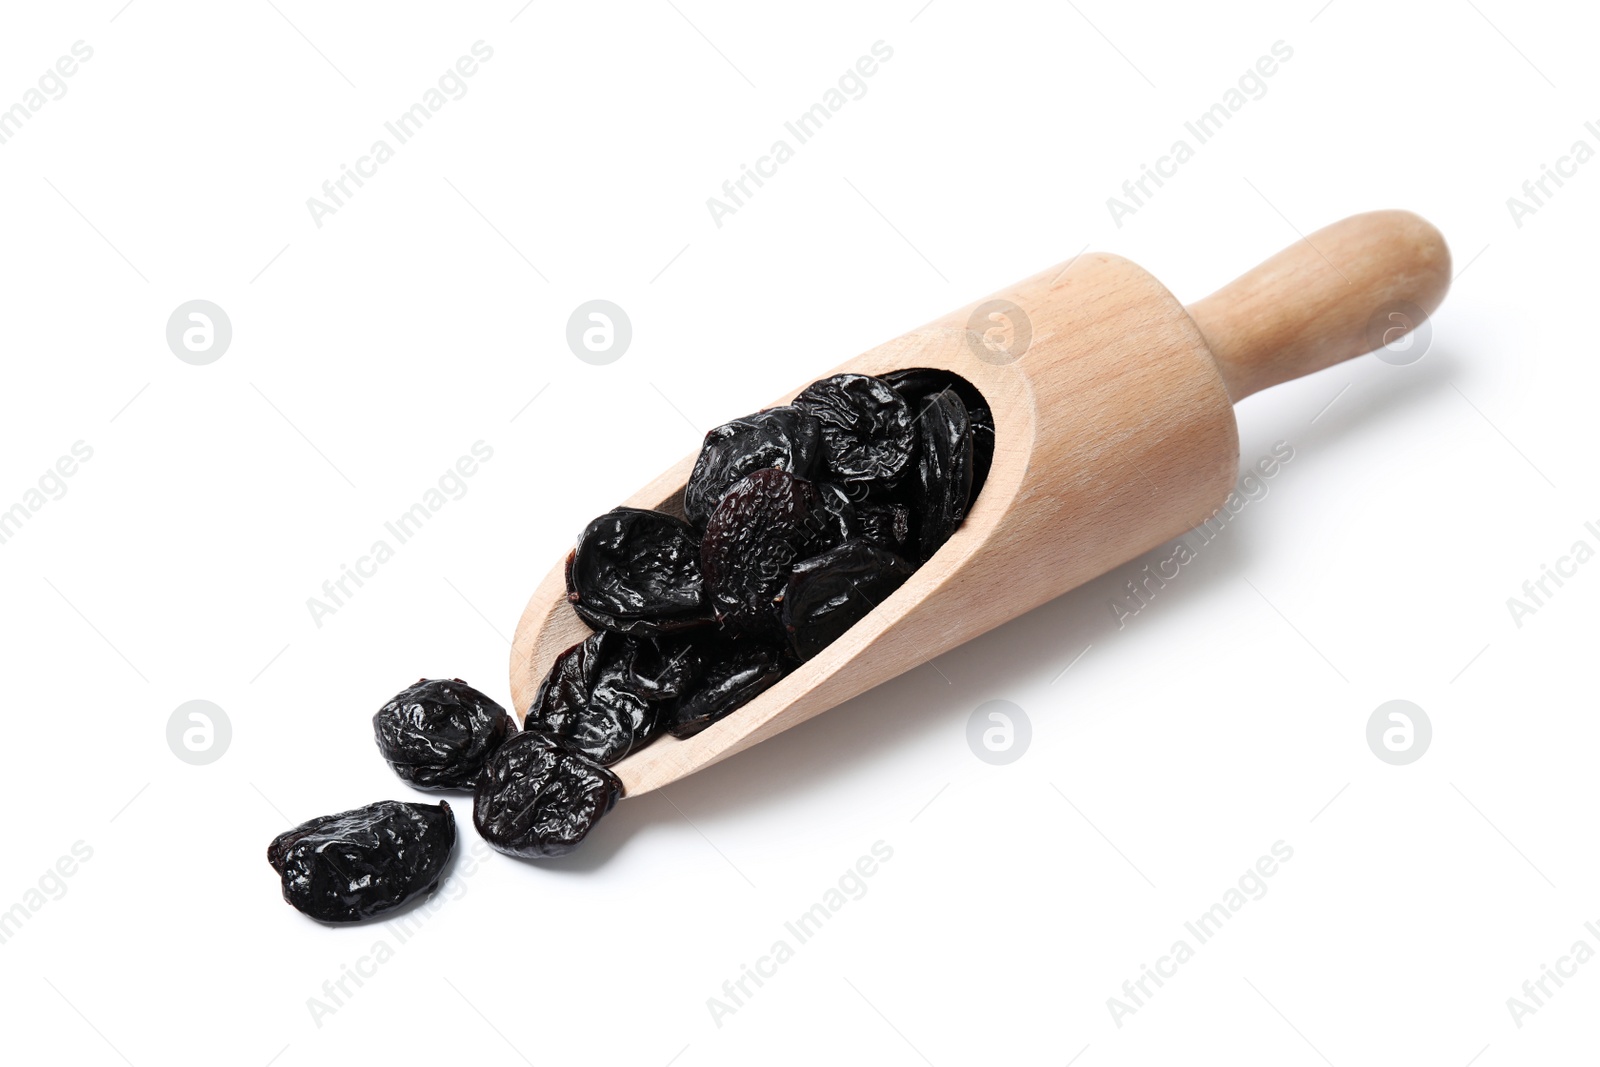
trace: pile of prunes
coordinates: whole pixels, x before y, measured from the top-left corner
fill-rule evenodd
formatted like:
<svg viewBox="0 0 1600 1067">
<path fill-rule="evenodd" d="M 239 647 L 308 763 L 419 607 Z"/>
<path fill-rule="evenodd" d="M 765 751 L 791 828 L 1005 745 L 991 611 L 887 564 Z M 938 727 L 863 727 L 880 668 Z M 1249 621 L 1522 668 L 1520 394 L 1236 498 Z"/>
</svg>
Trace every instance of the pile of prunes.
<svg viewBox="0 0 1600 1067">
<path fill-rule="evenodd" d="M 896 590 L 959 527 L 988 472 L 994 449 L 993 416 L 975 387 L 949 372 L 917 368 L 881 376 L 843 373 L 808 385 L 791 403 L 736 419 L 709 431 L 682 496 L 682 518 L 660 511 L 617 507 L 586 526 L 566 564 L 568 601 L 595 634 L 558 656 L 527 714 L 524 729 L 541 729 L 599 764 L 611 765 L 664 733 L 686 739 L 733 712 L 827 647 Z"/>
<path fill-rule="evenodd" d="M 688 738 L 742 706 L 840 637 L 890 595 L 954 533 L 985 480 L 995 451 L 992 412 L 971 383 L 949 372 L 914 368 L 881 376 L 842 374 L 815 382 L 788 404 L 736 419 L 709 432 L 682 496 L 682 516 L 644 509 L 616 508 L 586 526 L 565 566 L 569 604 L 594 633 L 556 658 L 519 730 L 501 705 L 460 680 L 422 679 L 390 699 L 372 718 L 382 756 L 402 779 L 419 789 L 472 791 L 474 827 L 496 850 L 524 858 L 551 858 L 571 852 L 622 795 L 621 783 L 608 767 L 665 733 Z M 400 906 L 437 886 L 456 842 L 456 825 L 450 806 L 384 801 L 308 821 L 274 838 L 267 851 L 287 902 L 316 920 L 332 923 L 360 921 Z"/>
</svg>

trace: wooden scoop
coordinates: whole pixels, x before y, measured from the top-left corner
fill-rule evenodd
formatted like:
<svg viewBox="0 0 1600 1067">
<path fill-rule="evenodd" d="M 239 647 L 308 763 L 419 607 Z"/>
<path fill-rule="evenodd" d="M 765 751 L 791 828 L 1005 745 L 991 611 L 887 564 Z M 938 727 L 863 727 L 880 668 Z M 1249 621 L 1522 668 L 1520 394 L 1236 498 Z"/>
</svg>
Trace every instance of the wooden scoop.
<svg viewBox="0 0 1600 1067">
<path fill-rule="evenodd" d="M 1392 343 L 1439 306 L 1451 280 L 1451 259 L 1443 236 L 1423 218 L 1400 210 L 1353 216 L 1312 234 L 1187 310 L 1148 272 L 1113 254 L 1089 253 L 880 346 L 830 371 L 876 374 L 913 367 L 943 368 L 969 379 L 991 404 L 996 426 L 995 454 L 988 478 L 960 529 L 907 582 L 838 640 L 754 700 L 686 741 L 664 736 L 612 767 L 630 797 L 666 785 L 796 725 L 1131 560 L 1203 521 L 1220 507 L 1238 476 L 1239 446 L 1232 404 L 1254 392 Z M 591 633 L 567 604 L 563 562 L 558 560 L 527 603 L 512 644 L 511 689 L 521 719 L 556 656 Z M 622 503 L 682 515 L 682 490 L 696 458 L 691 454 Z M 785 404 L 819 373 L 772 403 Z"/>
</svg>

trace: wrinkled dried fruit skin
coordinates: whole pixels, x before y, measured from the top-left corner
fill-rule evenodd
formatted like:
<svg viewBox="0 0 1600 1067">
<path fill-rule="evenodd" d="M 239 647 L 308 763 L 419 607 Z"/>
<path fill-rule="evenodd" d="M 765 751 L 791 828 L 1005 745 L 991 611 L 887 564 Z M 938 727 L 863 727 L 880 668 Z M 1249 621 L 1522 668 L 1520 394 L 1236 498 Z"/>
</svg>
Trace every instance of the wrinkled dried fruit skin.
<svg viewBox="0 0 1600 1067">
<path fill-rule="evenodd" d="M 745 476 L 761 468 L 777 468 L 809 480 L 816 470 L 821 448 L 821 426 L 815 417 L 789 405 L 768 410 L 731 421 L 708 432 L 696 463 L 685 487 L 684 514 L 695 526 L 703 526 L 726 492 Z"/>
<path fill-rule="evenodd" d="M 565 747 L 606 766 L 616 762 L 656 737 L 660 721 L 659 709 L 634 683 L 631 670 L 636 642 L 633 638 L 600 630 L 560 655 L 545 678 L 525 718 L 525 729 L 541 731 L 557 739 Z"/>
<path fill-rule="evenodd" d="M 588 524 L 567 564 L 568 598 L 577 614 L 593 628 L 622 633 L 648 634 L 674 632 L 709 623 L 699 562 L 699 539 L 695 530 L 681 520 L 658 512 L 631 508 L 616 508 Z"/>
<path fill-rule="evenodd" d="M 689 688 L 699 676 L 702 659 L 701 650 L 689 639 L 664 637 L 641 639 L 635 642 L 629 662 L 630 677 L 633 688 L 652 701 L 664 701 L 676 697 Z"/>
<path fill-rule="evenodd" d="M 781 590 L 794 561 L 808 557 L 822 538 L 829 519 L 814 484 L 771 467 L 747 475 L 731 488 L 708 520 L 701 548 L 701 564 L 707 598 L 718 621 L 731 630 L 758 633 L 775 631 L 778 624 L 773 600 Z"/>
<path fill-rule="evenodd" d="M 908 579 L 915 568 L 899 556 L 861 541 L 846 543 L 796 565 L 791 572 L 782 601 L 781 618 L 793 652 L 801 661 L 811 659 L 886 599 Z"/>
<path fill-rule="evenodd" d="M 678 739 L 690 737 L 731 713 L 778 682 L 788 670 L 779 649 L 763 643 L 730 643 L 721 650 L 721 655 L 707 663 L 697 686 L 667 709 L 667 731 Z"/>
<path fill-rule="evenodd" d="M 945 388 L 953 389 L 967 407 L 973 435 L 973 472 L 971 498 L 975 500 L 991 468 L 995 445 L 995 426 L 992 411 L 983 395 L 967 380 L 951 372 L 929 368 L 914 368 L 889 373 L 882 376 L 903 395 L 911 406 L 914 415 L 919 415 L 929 397 Z"/>
<path fill-rule="evenodd" d="M 266 854 L 270 865 L 280 874 L 284 899 L 301 912 L 323 923 L 358 922 L 394 909 L 437 886 L 456 842 L 455 820 L 447 802 L 433 805 L 380 801 L 361 808 L 309 820 L 273 839 Z"/>
<path fill-rule="evenodd" d="M 460 680 L 422 679 L 393 697 L 373 717 L 374 735 L 382 756 L 400 777 L 420 789 L 472 789 L 488 757 L 516 730 L 515 722 L 499 704 Z"/>
<path fill-rule="evenodd" d="M 919 420 L 920 438 L 917 461 L 916 508 L 916 558 L 920 563 L 928 560 L 951 535 L 965 516 L 971 492 L 973 458 L 971 429 L 964 404 L 953 390 L 945 389 L 928 398 Z"/>
<path fill-rule="evenodd" d="M 578 845 L 601 817 L 608 813 L 621 795 L 621 782 L 609 770 L 580 755 L 563 749 L 555 739 L 541 733 L 524 731 L 502 746 L 489 763 L 476 791 L 473 814 L 475 827 L 488 844 L 506 854 L 529 859 L 552 858 L 566 854 Z"/>
<path fill-rule="evenodd" d="M 857 506 L 851 499 L 845 487 L 837 483 L 819 483 L 818 486 L 820 513 L 815 524 L 818 532 L 817 542 L 824 547 L 831 547 L 858 536 L 859 528 Z"/>
<path fill-rule="evenodd" d="M 860 374 L 842 374 L 814 382 L 797 396 L 792 405 L 814 415 L 821 424 L 823 443 L 823 468 L 831 478 L 846 482 L 894 482 L 906 468 L 915 447 L 914 416 L 903 397 L 882 379 Z"/>
<path fill-rule="evenodd" d="M 729 422 L 709 433 L 682 496 L 688 523 L 611 512 L 611 527 L 586 533 L 568 563 L 568 587 L 578 615 L 603 634 L 563 654 L 545 680 L 523 734 L 504 745 L 482 778 L 474 818 L 496 848 L 524 856 L 557 855 L 571 848 L 620 793 L 620 783 L 593 758 L 620 759 L 625 746 L 595 746 L 579 736 L 610 738 L 609 729 L 574 731 L 583 711 L 607 685 L 625 707 L 624 726 L 654 710 L 661 730 L 687 738 L 733 712 L 830 644 L 890 595 L 948 538 L 966 515 L 994 449 L 993 421 L 988 405 L 969 381 L 947 371 L 919 368 L 881 376 L 840 375 L 814 383 L 788 405 Z M 643 743 L 636 736 L 626 752 L 638 752 Z"/>
<path fill-rule="evenodd" d="M 894 503 L 857 505 L 856 513 L 860 538 L 879 547 L 898 554 L 906 548 L 910 538 L 911 512 L 905 505 Z"/>
</svg>

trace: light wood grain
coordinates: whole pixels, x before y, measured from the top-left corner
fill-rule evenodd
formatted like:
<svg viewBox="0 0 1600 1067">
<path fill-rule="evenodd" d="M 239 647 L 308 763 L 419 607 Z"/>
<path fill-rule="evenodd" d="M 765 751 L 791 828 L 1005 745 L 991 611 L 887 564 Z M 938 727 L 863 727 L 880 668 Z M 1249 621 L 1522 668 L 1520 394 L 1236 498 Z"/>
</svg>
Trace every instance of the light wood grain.
<svg viewBox="0 0 1600 1067">
<path fill-rule="evenodd" d="M 996 417 L 996 454 L 988 480 L 963 525 L 929 562 L 844 636 L 752 702 L 688 740 L 662 738 L 614 766 L 630 797 L 668 784 L 828 710 L 1147 551 L 1207 518 L 1220 506 L 1237 476 L 1238 441 L 1231 400 L 1353 354 L 1373 298 L 1408 299 L 1432 311 L 1448 283 L 1448 254 L 1436 231 L 1414 216 L 1396 212 L 1357 216 L 1313 235 L 1323 253 L 1351 255 L 1338 290 L 1305 259 L 1318 250 L 1293 247 L 1195 307 L 1195 318 L 1146 271 L 1112 254 L 1086 254 L 995 295 L 1023 310 L 1033 337 L 1021 358 L 1002 364 L 967 329 L 974 304 L 807 379 L 771 404 L 785 403 L 811 380 L 844 371 L 878 374 L 910 367 L 939 367 L 965 376 L 986 396 Z M 516 630 L 510 680 L 517 714 L 524 714 L 555 657 L 590 632 L 565 603 L 564 562 L 557 562 L 533 594 Z M 695 458 L 689 455 L 621 504 L 681 513 L 682 488 Z M 1227 357 L 1215 359 L 1208 337 Z"/>
<path fill-rule="evenodd" d="M 1368 352 L 1414 328 L 1442 302 L 1451 280 L 1451 256 L 1439 230 L 1411 212 L 1392 210 L 1353 216 L 1313 233 L 1189 308 L 1222 373 L 1234 401 L 1275 384 L 1296 378 Z"/>
</svg>

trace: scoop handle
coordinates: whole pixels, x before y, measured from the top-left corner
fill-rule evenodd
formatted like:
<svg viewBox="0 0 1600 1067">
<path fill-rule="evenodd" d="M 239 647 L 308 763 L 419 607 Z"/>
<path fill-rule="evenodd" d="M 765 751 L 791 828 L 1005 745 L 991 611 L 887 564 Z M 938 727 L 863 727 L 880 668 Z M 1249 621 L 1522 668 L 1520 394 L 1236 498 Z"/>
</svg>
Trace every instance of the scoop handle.
<svg viewBox="0 0 1600 1067">
<path fill-rule="evenodd" d="M 1187 309 L 1208 344 L 1234 402 L 1260 390 L 1389 345 L 1420 325 L 1443 299 L 1451 280 L 1451 255 L 1441 232 L 1420 216 L 1403 210 L 1381 210 L 1348 217 L 1309 235 Z"/>
</svg>

